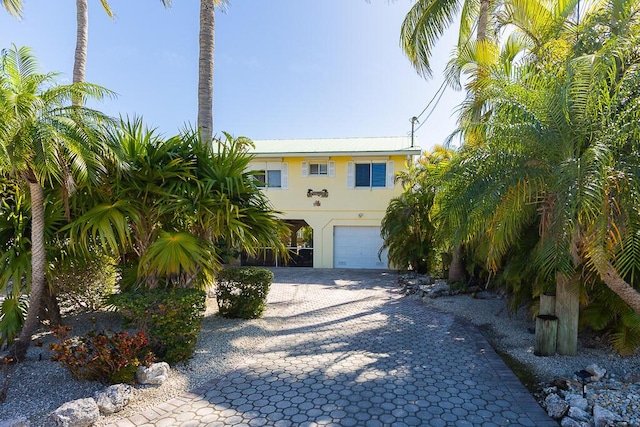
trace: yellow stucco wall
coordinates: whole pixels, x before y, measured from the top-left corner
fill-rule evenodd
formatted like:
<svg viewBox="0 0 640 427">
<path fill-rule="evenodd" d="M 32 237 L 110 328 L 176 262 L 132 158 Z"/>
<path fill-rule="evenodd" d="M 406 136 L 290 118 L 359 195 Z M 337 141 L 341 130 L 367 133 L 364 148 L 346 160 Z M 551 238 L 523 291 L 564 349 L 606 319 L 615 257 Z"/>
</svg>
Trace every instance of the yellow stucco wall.
<svg viewBox="0 0 640 427">
<path fill-rule="evenodd" d="M 395 173 L 404 169 L 408 156 L 398 155 L 399 156 L 363 157 L 284 157 L 276 160 L 287 164 L 288 174 L 288 189 L 268 188 L 264 190 L 275 209 L 282 212 L 283 219 L 304 220 L 314 229 L 314 267 L 323 268 L 332 268 L 334 256 L 333 227 L 338 226 L 380 226 L 390 199 L 401 194 L 402 189 L 399 183 L 392 188 L 347 188 L 347 162 L 378 161 L 393 161 Z M 304 162 L 335 161 L 335 177 L 323 176 L 302 176 L 302 164 Z M 307 197 L 308 188 L 317 191 L 327 189 L 329 194 L 328 198 L 316 197 Z M 254 163 L 268 161 L 272 162 L 274 159 L 255 158 Z M 319 206 L 313 205 L 319 201 Z"/>
</svg>

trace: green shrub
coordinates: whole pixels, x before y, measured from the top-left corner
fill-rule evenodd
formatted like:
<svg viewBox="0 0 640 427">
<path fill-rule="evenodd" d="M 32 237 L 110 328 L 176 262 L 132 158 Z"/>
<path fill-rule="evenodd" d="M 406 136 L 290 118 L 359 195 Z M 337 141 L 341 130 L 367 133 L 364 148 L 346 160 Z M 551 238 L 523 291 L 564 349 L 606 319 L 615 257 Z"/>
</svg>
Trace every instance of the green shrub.
<svg viewBox="0 0 640 427">
<path fill-rule="evenodd" d="M 200 330 L 205 307 L 206 295 L 204 291 L 195 289 L 180 289 L 169 290 L 158 289 L 152 290 L 138 290 L 112 295 L 110 302 L 117 307 L 127 321 L 148 333 L 151 348 L 160 359 L 172 364 L 186 360 L 192 355 L 195 348 Z"/>
<path fill-rule="evenodd" d="M 154 361 L 154 355 L 148 348 L 148 341 L 145 333 L 141 331 L 131 335 L 127 332 L 103 332 L 91 331 L 85 336 L 74 338 L 66 338 L 71 329 L 70 327 L 58 327 L 53 330 L 55 336 L 63 341 L 56 343 L 52 343 L 49 348 L 53 353 L 51 360 L 58 361 L 70 371 L 74 378 L 96 381 L 113 384 L 122 383 L 134 383 L 136 368 L 141 365 L 149 366 Z"/>
<path fill-rule="evenodd" d="M 65 312 L 87 312 L 96 311 L 104 306 L 106 298 L 114 292 L 118 274 L 113 258 L 103 255 L 94 255 L 87 259 L 79 258 L 61 265 L 57 271 L 53 272 L 51 280 L 55 288 L 61 310 Z"/>
<path fill-rule="evenodd" d="M 246 267 L 242 268 L 231 268 L 223 270 L 218 274 L 216 282 L 216 296 L 219 312 L 223 316 L 229 318 L 241 318 L 248 319 L 260 317 L 265 309 L 267 296 L 274 276 L 272 272 L 266 269 L 253 267 Z"/>
</svg>

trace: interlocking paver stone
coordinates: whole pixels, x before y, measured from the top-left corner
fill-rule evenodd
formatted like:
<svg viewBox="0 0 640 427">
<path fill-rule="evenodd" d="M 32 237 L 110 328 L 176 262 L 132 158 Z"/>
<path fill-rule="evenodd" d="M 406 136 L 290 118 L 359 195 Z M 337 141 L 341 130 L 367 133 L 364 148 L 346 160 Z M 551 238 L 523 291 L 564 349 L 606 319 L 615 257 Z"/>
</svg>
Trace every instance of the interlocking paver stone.
<svg viewBox="0 0 640 427">
<path fill-rule="evenodd" d="M 145 423 L 157 426 L 179 425 L 260 426 L 445 426 L 512 425 L 545 427 L 559 425 L 550 419 L 491 348 L 476 327 L 449 314 L 435 311 L 414 300 L 403 298 L 396 287 L 396 274 L 392 272 L 290 268 L 276 268 L 264 320 L 276 329 L 274 335 L 233 371 L 157 408 L 121 421 L 114 425 L 138 425 Z"/>
</svg>

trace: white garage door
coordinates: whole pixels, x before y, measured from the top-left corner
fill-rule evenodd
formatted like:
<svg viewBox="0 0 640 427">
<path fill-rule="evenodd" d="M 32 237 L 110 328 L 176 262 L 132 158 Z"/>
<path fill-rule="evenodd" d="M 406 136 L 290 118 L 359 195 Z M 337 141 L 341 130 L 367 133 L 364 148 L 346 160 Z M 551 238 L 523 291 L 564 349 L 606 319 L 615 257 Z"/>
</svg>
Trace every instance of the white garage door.
<svg viewBox="0 0 640 427">
<path fill-rule="evenodd" d="M 334 229 L 334 268 L 352 268 L 375 269 L 388 269 L 387 251 L 385 250 L 381 255 L 380 260 L 378 257 L 378 251 L 383 246 L 383 241 L 380 235 L 380 227 L 335 226 Z"/>
</svg>

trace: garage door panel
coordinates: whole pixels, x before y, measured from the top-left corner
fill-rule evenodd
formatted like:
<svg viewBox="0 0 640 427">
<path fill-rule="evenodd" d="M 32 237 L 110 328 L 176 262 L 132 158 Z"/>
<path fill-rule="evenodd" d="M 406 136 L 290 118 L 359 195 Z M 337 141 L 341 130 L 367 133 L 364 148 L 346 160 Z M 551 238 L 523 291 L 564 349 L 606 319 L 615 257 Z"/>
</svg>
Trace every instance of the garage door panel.
<svg viewBox="0 0 640 427">
<path fill-rule="evenodd" d="M 378 253 L 383 243 L 380 233 L 380 227 L 360 227 L 338 226 L 334 228 L 334 267 L 339 268 L 355 268 L 384 269 L 388 268 L 387 254 L 385 249 L 379 260 Z"/>
</svg>

